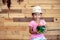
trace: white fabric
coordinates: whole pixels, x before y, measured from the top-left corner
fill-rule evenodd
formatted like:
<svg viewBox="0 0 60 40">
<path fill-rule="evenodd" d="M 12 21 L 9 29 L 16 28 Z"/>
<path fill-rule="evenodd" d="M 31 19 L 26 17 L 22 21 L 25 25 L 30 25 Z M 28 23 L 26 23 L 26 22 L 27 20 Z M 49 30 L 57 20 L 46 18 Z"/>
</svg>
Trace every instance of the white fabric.
<svg viewBox="0 0 60 40">
<path fill-rule="evenodd" d="M 31 40 L 46 40 L 45 36 L 44 38 L 34 38 Z"/>
</svg>

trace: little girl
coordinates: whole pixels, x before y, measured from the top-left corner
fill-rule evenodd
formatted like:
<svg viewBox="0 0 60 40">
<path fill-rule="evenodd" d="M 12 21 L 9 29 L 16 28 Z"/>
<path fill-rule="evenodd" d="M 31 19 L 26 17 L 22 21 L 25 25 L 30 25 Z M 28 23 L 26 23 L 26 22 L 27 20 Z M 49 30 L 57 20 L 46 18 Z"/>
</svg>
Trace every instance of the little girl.
<svg viewBox="0 0 60 40">
<path fill-rule="evenodd" d="M 33 7 L 33 10 L 32 15 L 33 19 L 29 24 L 29 31 L 31 34 L 30 40 L 46 40 L 46 39 L 43 33 L 38 33 L 36 30 L 37 26 L 45 26 L 46 24 L 45 20 L 42 19 L 39 19 L 38 23 L 37 20 L 37 14 L 40 14 L 40 18 L 43 16 L 42 15 L 41 7 L 40 6 L 37 6 Z"/>
</svg>

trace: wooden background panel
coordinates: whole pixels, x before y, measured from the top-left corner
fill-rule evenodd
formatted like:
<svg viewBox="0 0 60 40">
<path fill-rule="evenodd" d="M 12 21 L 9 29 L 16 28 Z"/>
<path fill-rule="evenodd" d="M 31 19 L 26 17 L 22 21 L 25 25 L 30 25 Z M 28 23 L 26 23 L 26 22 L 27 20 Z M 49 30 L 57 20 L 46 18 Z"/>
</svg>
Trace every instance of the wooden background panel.
<svg viewBox="0 0 60 40">
<path fill-rule="evenodd" d="M 27 22 L 4 22 L 4 26 L 18 26 L 18 27 L 22 26 L 26 26 L 29 25 L 25 23 Z"/>
<path fill-rule="evenodd" d="M 3 35 L 6 36 L 7 32 L 6 30 L 0 30 L 0 39 Z"/>
<path fill-rule="evenodd" d="M 33 19 L 31 17 L 29 18 L 13 18 L 13 22 L 29 22 Z M 52 17 L 47 17 L 43 18 L 46 22 L 54 22 L 54 18 Z"/>
<path fill-rule="evenodd" d="M 19 26 L 15 27 L 17 26 L 7 26 L 9 27 L 5 26 L 6 27 L 1 26 L 0 29 L 0 31 L 8 31 L 6 30 L 11 31 L 26 31 L 26 26 L 22 26 L 18 27 Z"/>
<path fill-rule="evenodd" d="M 0 14 L 4 14 L 13 13 L 13 14 L 16 13 L 14 14 L 19 13 L 21 14 L 24 8 L 23 6 L 23 8 L 19 7 L 16 7 L 12 9 L 11 7 L 10 12 L 8 12 L 8 9 L 3 9 L 1 13 Z M 19 9 L 18 10 L 18 8 L 19 8 Z"/>
<path fill-rule="evenodd" d="M 6 39 L 6 35 L 0 35 L 0 39 Z"/>
<path fill-rule="evenodd" d="M 17 30 L 18 31 L 26 31 L 27 27 L 26 29 L 26 26 L 21 26 L 19 27 L 20 26 L 16 27 L 11 26 L 13 27 L 8 27 L 6 28 L 10 31 L 14 30 L 12 31 L 16 30 L 15 31 Z"/>
<path fill-rule="evenodd" d="M 8 14 L 0 14 L 0 17 L 4 18 L 8 18 Z"/>
<path fill-rule="evenodd" d="M 60 17 L 60 14 L 51 14 L 45 13 L 47 14 L 42 14 L 43 17 Z"/>
<path fill-rule="evenodd" d="M 0 18 L 0 26 L 4 26 L 4 19 L 2 18 Z"/>
<path fill-rule="evenodd" d="M 12 5 L 11 9 L 24 9 L 24 6 L 15 6 L 13 7 Z"/>
<path fill-rule="evenodd" d="M 31 14 L 32 13 L 32 9 L 24 8 L 22 11 L 22 12 L 24 15 L 27 14 Z"/>
<path fill-rule="evenodd" d="M 10 13 L 9 16 L 9 18 L 24 18 L 26 16 L 23 14 L 14 14 Z"/>
<path fill-rule="evenodd" d="M 44 34 L 47 35 L 58 35 L 60 34 L 56 31 L 48 31 Z"/>
<path fill-rule="evenodd" d="M 53 9 L 60 9 L 60 5 L 53 5 Z"/>
<path fill-rule="evenodd" d="M 22 39 L 22 36 L 20 35 L 2 35 L 1 34 L 0 39 L 5 39 L 3 40 L 7 39 L 5 40 L 9 39 L 7 40 L 12 39 Z"/>
<path fill-rule="evenodd" d="M 42 9 L 51 9 L 52 7 L 52 5 L 38 5 L 41 6 Z M 26 7 L 26 8 L 31 9 L 32 9 L 33 6 L 37 6 L 33 4 L 30 4 L 29 6 L 29 3 Z"/>
<path fill-rule="evenodd" d="M 46 12 L 48 14 L 60 14 L 60 9 L 47 9 Z"/>
<path fill-rule="evenodd" d="M 57 35 L 46 35 L 47 40 L 57 40 Z"/>
<path fill-rule="evenodd" d="M 53 28 L 53 27 L 60 27 L 60 23 L 51 22 L 47 22 L 47 24 L 46 25 Z M 58 29 L 59 29 L 60 28 L 58 28 Z"/>
<path fill-rule="evenodd" d="M 22 13 L 22 9 L 20 8 L 18 9 L 12 9 L 11 8 L 10 13 Z M 1 13 L 1 14 L 5 14 L 3 13 L 7 14 L 8 13 L 8 9 L 3 9 Z"/>
<path fill-rule="evenodd" d="M 37 0 L 39 1 L 35 0 L 29 0 L 30 5 L 32 3 L 41 3 L 52 4 L 59 4 L 60 2 L 60 0 L 44 0 L 46 1 L 42 0 Z"/>
<path fill-rule="evenodd" d="M 13 19 L 11 18 L 4 18 L 4 22 L 13 22 Z"/>
<path fill-rule="evenodd" d="M 6 39 L 24 39 L 23 36 L 19 35 L 7 35 Z M 10 37 L 9 38 L 9 36 L 10 36 Z"/>
<path fill-rule="evenodd" d="M 6 5 L 2 5 L 2 9 L 8 9 Z"/>
<path fill-rule="evenodd" d="M 10 6 L 14 7 L 23 6 L 21 7 L 25 6 L 28 2 L 28 0 L 22 0 L 24 1 L 20 2 L 20 4 L 16 1 L 18 0 L 10 0 L 12 1 L 12 5 Z"/>
<path fill-rule="evenodd" d="M 55 19 L 54 17 L 54 22 L 60 23 L 60 17 L 56 17 Z"/>
</svg>

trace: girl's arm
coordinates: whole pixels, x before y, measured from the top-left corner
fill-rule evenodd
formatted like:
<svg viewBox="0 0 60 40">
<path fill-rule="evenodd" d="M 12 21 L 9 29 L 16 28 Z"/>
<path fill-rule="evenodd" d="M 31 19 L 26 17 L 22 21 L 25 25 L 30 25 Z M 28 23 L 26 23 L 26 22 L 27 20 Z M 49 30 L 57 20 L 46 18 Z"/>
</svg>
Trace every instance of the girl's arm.
<svg viewBox="0 0 60 40">
<path fill-rule="evenodd" d="M 37 34 L 37 32 L 34 32 L 32 27 L 29 26 L 29 32 L 32 34 Z"/>
</svg>

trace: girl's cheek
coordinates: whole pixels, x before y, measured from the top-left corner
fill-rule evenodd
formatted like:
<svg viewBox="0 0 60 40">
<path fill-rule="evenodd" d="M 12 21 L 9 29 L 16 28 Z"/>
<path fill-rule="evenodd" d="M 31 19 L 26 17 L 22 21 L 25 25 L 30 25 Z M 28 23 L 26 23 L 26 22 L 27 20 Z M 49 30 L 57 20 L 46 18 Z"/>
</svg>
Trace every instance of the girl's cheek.
<svg viewBox="0 0 60 40">
<path fill-rule="evenodd" d="M 35 17 L 36 19 L 36 16 Z"/>
</svg>

